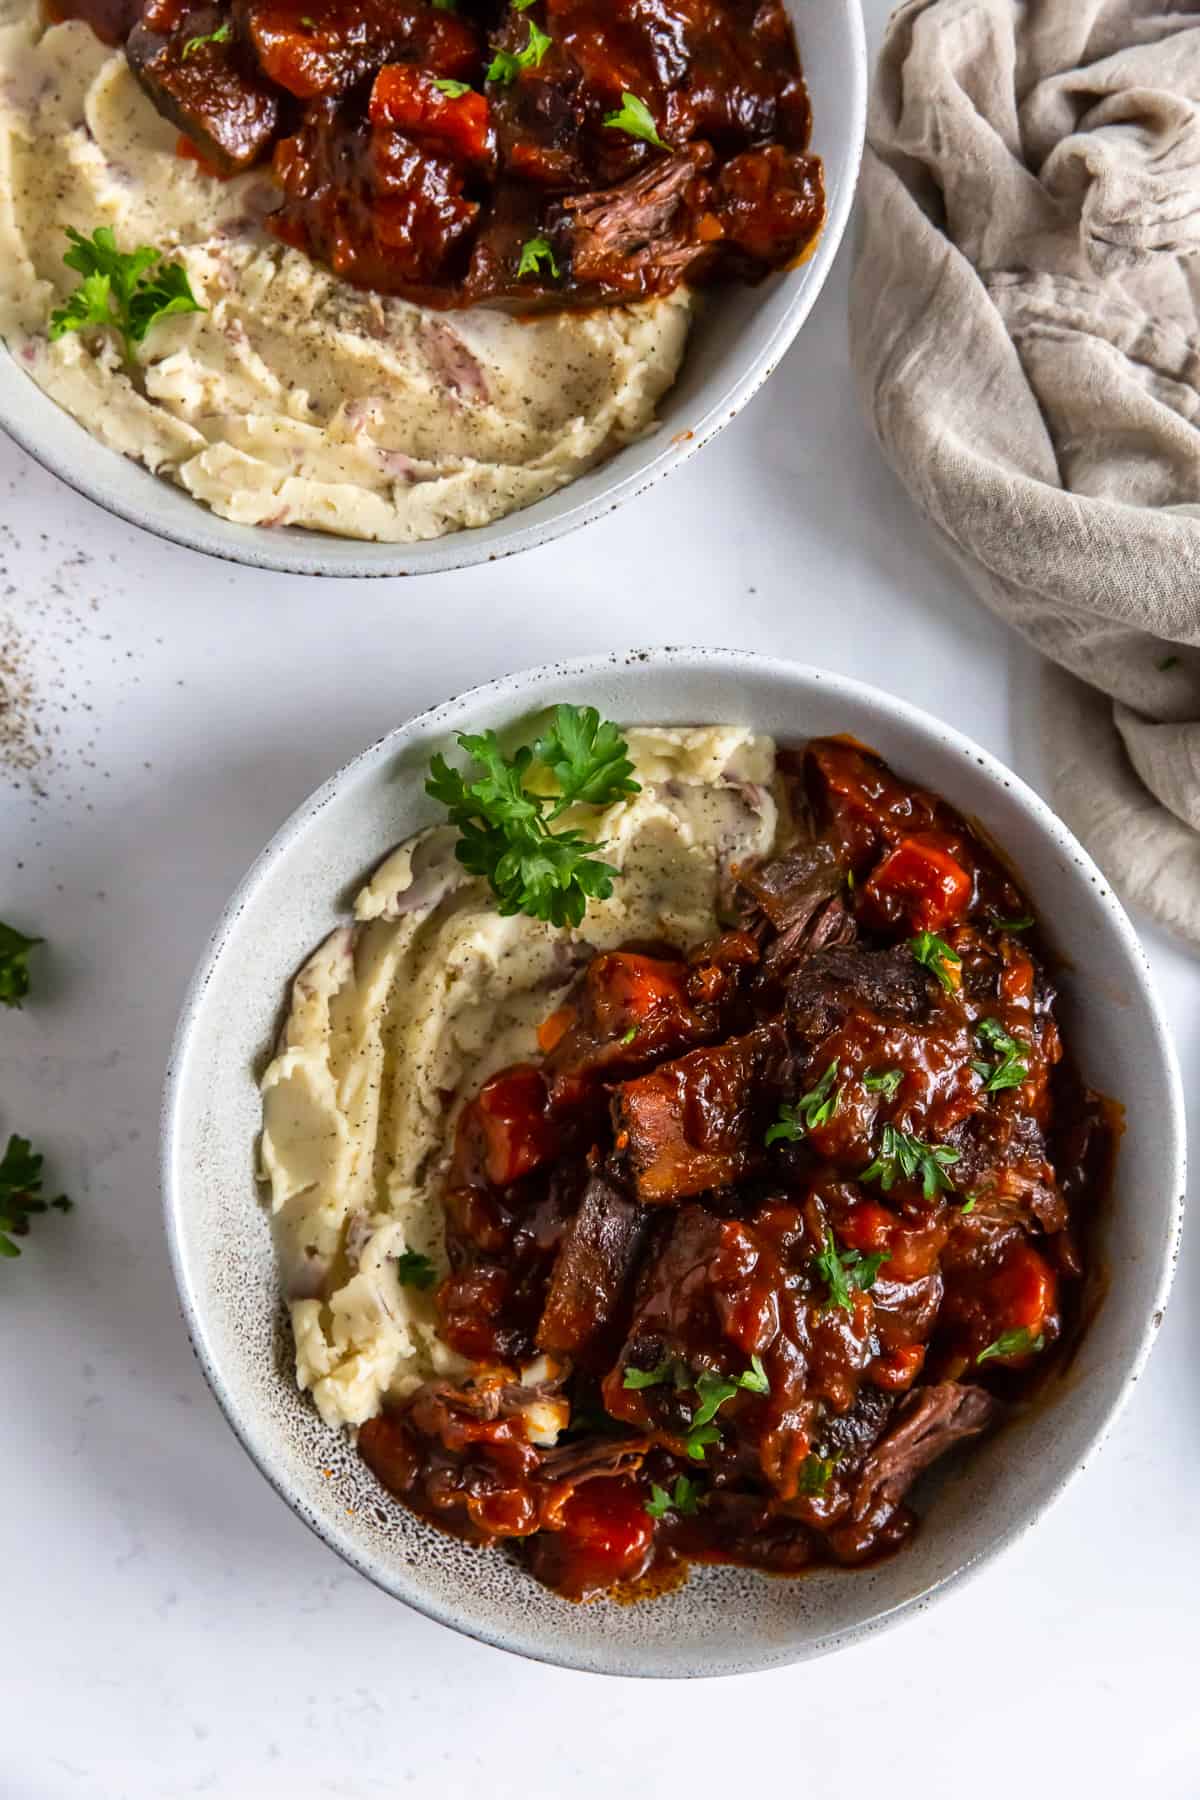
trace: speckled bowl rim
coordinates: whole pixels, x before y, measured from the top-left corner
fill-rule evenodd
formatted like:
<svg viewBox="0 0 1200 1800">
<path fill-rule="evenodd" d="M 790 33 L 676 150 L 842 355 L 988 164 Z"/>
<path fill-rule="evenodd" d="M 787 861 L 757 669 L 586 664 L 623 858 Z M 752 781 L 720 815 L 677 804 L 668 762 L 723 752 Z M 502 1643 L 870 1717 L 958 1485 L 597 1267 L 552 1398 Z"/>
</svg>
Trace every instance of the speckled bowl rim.
<svg viewBox="0 0 1200 1800">
<path fill-rule="evenodd" d="M 223 519 L 179 487 L 137 466 L 122 469 L 122 454 L 102 444 L 36 386 L 0 337 L 0 427 L 32 458 L 71 489 L 122 520 L 164 540 L 212 557 L 268 571 L 336 578 L 378 578 L 446 573 L 501 559 L 559 539 L 642 494 L 701 450 L 738 414 L 772 374 L 807 319 L 827 279 L 850 216 L 865 141 L 869 64 L 861 0 L 833 0 L 842 16 L 849 62 L 849 90 L 835 95 L 842 154 L 828 162 L 835 175 L 825 224 L 815 249 L 803 264 L 772 279 L 794 284 L 794 295 L 769 335 L 748 360 L 741 333 L 722 345 L 702 383 L 697 418 L 668 437 L 661 427 L 550 494 L 489 524 L 410 544 L 388 544 L 306 529 L 250 526 Z M 598 476 L 590 498 L 578 498 L 579 485 Z M 616 461 L 630 456 L 633 464 L 623 475 L 615 472 Z M 790 10 L 801 0 L 786 0 Z"/>
<path fill-rule="evenodd" d="M 532 667 L 479 684 L 422 711 L 351 758 L 293 812 L 247 872 L 222 913 L 188 987 L 170 1054 L 162 1102 L 160 1172 L 166 1236 L 183 1319 L 200 1368 L 235 1435 L 266 1481 L 319 1538 L 374 1585 L 436 1622 L 499 1649 L 581 1672 L 666 1679 L 744 1673 L 800 1662 L 846 1647 L 920 1613 L 1022 1541 L 1091 1461 L 1121 1415 L 1151 1352 L 1168 1300 L 1181 1241 L 1186 1193 L 1185 1109 L 1181 1076 L 1173 1041 L 1155 990 L 1149 961 L 1129 917 L 1094 861 L 1038 794 L 988 750 L 935 716 L 868 683 L 822 669 L 750 651 L 671 646 L 600 655 Z M 1161 1121 L 1173 1189 L 1156 1253 L 1157 1269 L 1153 1298 L 1121 1383 L 1082 1452 L 1026 1515 L 1018 1517 L 944 1577 L 847 1629 L 818 1635 L 779 1654 L 717 1670 L 611 1668 L 601 1655 L 561 1656 L 512 1634 L 475 1628 L 418 1592 L 403 1590 L 356 1547 L 352 1529 L 327 1525 L 310 1514 L 257 1445 L 212 1353 L 201 1308 L 193 1291 L 176 1215 L 181 1198 L 174 1179 L 174 1143 L 184 1092 L 180 1076 L 210 978 L 234 925 L 267 870 L 319 811 L 334 803 L 348 778 L 396 757 L 410 735 L 454 719 L 454 729 L 469 728 L 470 703 L 505 694 L 519 716 L 526 691 L 546 679 L 585 680 L 627 665 L 648 663 L 671 668 L 717 670 L 735 683 L 740 671 L 763 668 L 803 686 L 819 683 L 826 694 L 875 709 L 882 716 L 974 761 L 989 781 L 1007 788 L 1037 830 L 1090 879 L 1155 1033 L 1163 1080 Z"/>
</svg>

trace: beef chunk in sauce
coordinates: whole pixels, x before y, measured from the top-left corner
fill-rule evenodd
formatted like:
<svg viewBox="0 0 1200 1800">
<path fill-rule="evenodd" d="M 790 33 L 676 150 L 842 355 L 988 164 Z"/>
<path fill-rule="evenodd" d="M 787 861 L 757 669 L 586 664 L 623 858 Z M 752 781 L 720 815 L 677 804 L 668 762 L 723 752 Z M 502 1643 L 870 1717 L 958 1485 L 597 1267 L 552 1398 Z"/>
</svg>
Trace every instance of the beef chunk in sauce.
<svg viewBox="0 0 1200 1800">
<path fill-rule="evenodd" d="M 268 228 L 354 284 L 443 308 L 490 304 L 530 311 L 626 303 L 668 293 L 682 281 L 756 280 L 785 266 L 815 239 L 825 218 L 821 163 L 809 153 L 810 108 L 790 23 L 780 1 L 707 0 L 681 9 L 653 0 L 549 0 L 501 9 L 487 0 L 62 0 L 55 15 L 87 18 L 107 43 L 125 42 L 130 65 L 155 106 L 175 124 L 209 172 L 226 176 L 270 159 L 282 196 Z"/>
<path fill-rule="evenodd" d="M 924 1470 L 1001 1419 L 1007 1402 L 1030 1394 L 1079 1318 L 1089 1219 L 1106 1178 L 1113 1140 L 1106 1112 L 1065 1056 L 1037 938 L 997 921 L 1024 918 L 1029 904 L 990 850 L 942 800 L 902 780 L 861 746 L 825 739 L 785 761 L 797 808 L 785 854 L 737 872 L 740 925 L 684 957 L 638 946 L 599 955 L 540 1034 L 541 1058 L 495 1075 L 461 1113 L 445 1200 L 449 1276 L 436 1297 L 442 1337 L 476 1366 L 462 1387 L 434 1382 L 363 1428 L 359 1445 L 383 1483 L 427 1519 L 480 1543 L 510 1540 L 535 1577 L 574 1599 L 613 1589 L 653 1591 L 689 1560 L 731 1561 L 790 1574 L 820 1563 L 853 1565 L 897 1551 L 917 1526 L 909 1491 Z"/>
</svg>

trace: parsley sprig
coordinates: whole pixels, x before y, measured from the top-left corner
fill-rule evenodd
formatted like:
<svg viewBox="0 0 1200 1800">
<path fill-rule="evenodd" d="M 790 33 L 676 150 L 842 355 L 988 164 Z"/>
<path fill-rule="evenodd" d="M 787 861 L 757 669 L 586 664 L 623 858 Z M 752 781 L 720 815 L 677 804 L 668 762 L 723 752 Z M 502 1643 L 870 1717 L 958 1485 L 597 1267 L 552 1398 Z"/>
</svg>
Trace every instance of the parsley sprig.
<svg viewBox="0 0 1200 1800">
<path fill-rule="evenodd" d="M 552 726 L 537 742 L 506 758 L 493 731 L 477 736 L 459 733 L 458 742 L 484 773 L 468 781 L 439 754 L 433 757 L 426 792 L 446 806 L 461 836 L 455 854 L 467 870 L 488 880 L 504 917 L 521 912 L 555 925 L 580 925 L 589 900 L 609 898 L 617 869 L 592 854 L 599 846 L 576 829 L 554 832 L 551 824 L 572 804 L 607 806 L 639 791 L 619 728 L 601 719 L 595 708 L 560 705 L 555 710 Z M 558 783 L 558 795 L 547 796 L 526 786 L 525 778 L 536 763 Z"/>
<path fill-rule="evenodd" d="M 28 1234 L 30 1220 L 34 1215 L 43 1214 L 52 1208 L 64 1213 L 71 1211 L 73 1203 L 63 1194 L 48 1200 L 42 1194 L 44 1156 L 40 1153 L 33 1153 L 30 1141 L 14 1134 L 9 1139 L 4 1156 L 0 1161 L 0 1257 L 11 1259 L 19 1256 L 21 1251 L 14 1239 Z"/>
<path fill-rule="evenodd" d="M 30 992 L 30 978 L 27 962 L 30 952 L 45 940 L 37 937 L 28 937 L 10 925 L 0 922 L 0 1004 L 20 1010 L 23 998 Z"/>
<path fill-rule="evenodd" d="M 145 245 L 129 253 L 120 252 L 110 227 L 100 226 L 89 240 L 69 226 L 65 232 L 72 246 L 62 257 L 66 265 L 80 274 L 81 280 L 63 306 L 52 312 L 48 334 L 52 342 L 69 332 L 101 328 L 111 330 L 119 336 L 127 364 L 134 363 L 134 347 L 142 342 L 153 325 L 170 315 L 205 311 L 192 292 L 186 270 L 181 263 L 163 263 L 163 252 Z"/>
<path fill-rule="evenodd" d="M 1045 1339 L 1041 1333 L 1035 1335 L 1029 1327 L 1018 1327 L 1006 1331 L 976 1356 L 976 1363 L 980 1364 L 993 1357 L 1006 1358 L 1040 1351 L 1044 1347 Z"/>
<path fill-rule="evenodd" d="M 793 1105 L 781 1104 L 776 1122 L 769 1127 L 764 1140 L 767 1148 L 778 1141 L 797 1142 L 813 1130 L 829 1122 L 836 1112 L 842 1096 L 842 1087 L 833 1088 L 839 1066 L 835 1058 L 828 1066 L 814 1088 L 802 1096 Z"/>
<path fill-rule="evenodd" d="M 894 1099 L 903 1080 L 903 1072 L 900 1068 L 882 1071 L 869 1071 L 864 1075 L 863 1084 L 867 1091 L 881 1093 L 886 1100 Z"/>
<path fill-rule="evenodd" d="M 873 1287 L 882 1264 L 890 1259 L 890 1252 L 873 1253 L 864 1256 L 857 1248 L 839 1253 L 832 1230 L 827 1227 L 823 1249 L 813 1258 L 813 1270 L 827 1287 L 825 1310 L 837 1308 L 852 1312 L 851 1289 L 868 1290 Z"/>
<path fill-rule="evenodd" d="M 622 104 L 620 109 L 605 115 L 602 123 L 605 128 L 620 130 L 633 137 L 646 142 L 662 150 L 669 150 L 670 146 L 665 143 L 658 133 L 653 116 L 645 102 L 633 93 L 625 91 L 621 96 Z"/>
<path fill-rule="evenodd" d="M 898 1179 L 920 1180 L 924 1199 L 933 1201 L 940 1191 L 954 1192 L 954 1185 L 946 1171 L 961 1160 L 961 1152 L 947 1145 L 928 1145 L 899 1129 L 889 1122 L 884 1125 L 879 1153 L 857 1178 L 861 1181 L 878 1180 L 885 1193 L 889 1192 Z"/>
<path fill-rule="evenodd" d="M 994 1064 L 981 1060 L 973 1061 L 971 1066 L 984 1082 L 984 1093 L 993 1093 L 1020 1086 L 1028 1077 L 1028 1047 L 1007 1032 L 997 1019 L 987 1018 L 979 1021 L 975 1027 L 976 1034 L 1000 1059 Z"/>
<path fill-rule="evenodd" d="M 486 79 L 504 85 L 513 84 L 522 70 L 539 67 L 552 43 L 551 37 L 540 30 L 534 21 L 530 20 L 528 39 L 523 49 L 515 53 L 502 49 L 496 51 L 486 73 Z"/>
<path fill-rule="evenodd" d="M 668 1511 L 674 1511 L 682 1516 L 693 1516 L 703 1501 L 697 1486 L 687 1476 L 681 1475 L 676 1478 L 673 1489 L 669 1492 L 657 1483 L 651 1483 L 651 1498 L 645 1503 L 644 1510 L 654 1519 L 662 1519 Z"/>
<path fill-rule="evenodd" d="M 960 982 L 961 958 L 942 938 L 931 932 L 923 930 L 909 940 L 909 947 L 916 961 L 929 969 L 948 993 L 955 993 Z"/>
</svg>

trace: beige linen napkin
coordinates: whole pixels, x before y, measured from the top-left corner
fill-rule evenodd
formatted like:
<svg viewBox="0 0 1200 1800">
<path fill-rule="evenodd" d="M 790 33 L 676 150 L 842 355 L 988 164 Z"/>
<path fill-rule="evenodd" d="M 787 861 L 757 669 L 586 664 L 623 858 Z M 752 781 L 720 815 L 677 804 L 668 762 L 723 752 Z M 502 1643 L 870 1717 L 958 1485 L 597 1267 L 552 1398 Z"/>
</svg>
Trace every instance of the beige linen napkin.
<svg viewBox="0 0 1200 1800">
<path fill-rule="evenodd" d="M 1200 7 L 1116 0 L 908 0 L 892 17 L 879 65 L 860 200 L 860 247 L 850 298 L 852 351 L 863 396 L 885 454 L 977 594 L 1066 671 L 1046 682 L 1042 724 L 1056 807 L 1128 897 L 1200 945 Z"/>
</svg>

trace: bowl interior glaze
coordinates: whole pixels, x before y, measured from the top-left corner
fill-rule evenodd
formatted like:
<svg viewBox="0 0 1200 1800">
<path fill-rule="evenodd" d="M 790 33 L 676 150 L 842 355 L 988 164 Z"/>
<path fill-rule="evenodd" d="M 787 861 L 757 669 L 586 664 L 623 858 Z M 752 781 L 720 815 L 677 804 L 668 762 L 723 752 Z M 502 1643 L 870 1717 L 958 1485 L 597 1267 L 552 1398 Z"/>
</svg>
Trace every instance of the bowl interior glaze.
<svg viewBox="0 0 1200 1800">
<path fill-rule="evenodd" d="M 920 1605 L 1022 1535 L 1076 1473 L 1125 1398 L 1149 1349 L 1166 1296 L 1182 1212 L 1182 1104 L 1175 1060 L 1133 928 L 1095 866 L 1040 800 L 982 749 L 904 703 L 837 675 L 729 651 L 659 651 L 553 667 L 507 678 L 461 696 L 403 726 L 349 764 L 291 818 L 253 867 L 215 930 L 184 1007 L 167 1083 L 162 1154 L 166 1217 L 185 1318 L 207 1377 L 244 1446 L 290 1505 L 347 1560 L 388 1591 L 442 1622 L 514 1651 L 578 1668 L 622 1674 L 694 1677 L 758 1669 L 832 1650 Z M 927 1523 L 903 1554 L 874 1569 L 779 1580 L 731 1569 L 702 1569 L 681 1589 L 649 1604 L 572 1606 L 542 1589 L 499 1552 L 477 1552 L 429 1529 L 382 1493 L 341 1436 L 325 1428 L 292 1382 L 282 1335 L 271 1236 L 253 1177 L 259 1109 L 255 1078 L 276 1030 L 286 984 L 307 953 L 340 919 L 339 905 L 390 846 L 435 816 L 421 784 L 430 753 L 451 746 L 456 730 L 503 726 L 560 699 L 590 702 L 625 723 L 744 722 L 792 743 L 820 733 L 850 732 L 979 821 L 1007 853 L 1070 963 L 1062 972 L 1065 1024 L 1088 1081 L 1126 1106 L 1113 1202 L 1101 1230 L 1110 1288 L 1075 1357 L 1038 1406 L 925 1483 L 918 1498 Z"/>
</svg>

